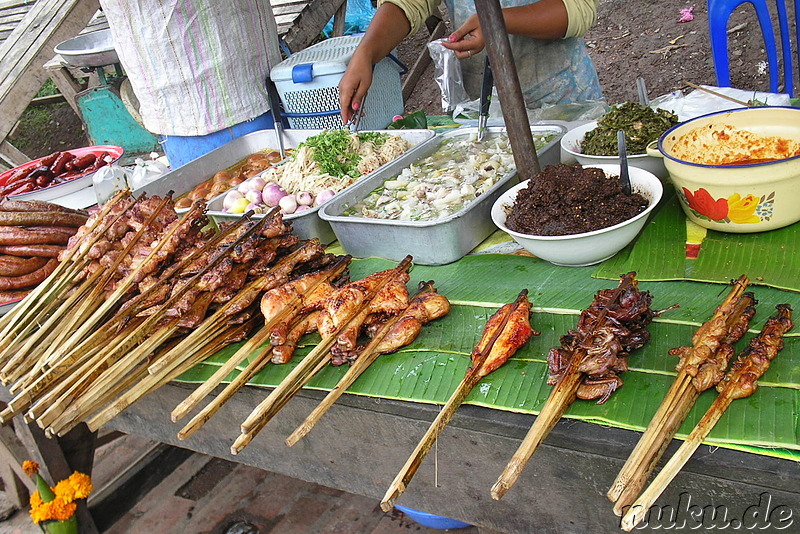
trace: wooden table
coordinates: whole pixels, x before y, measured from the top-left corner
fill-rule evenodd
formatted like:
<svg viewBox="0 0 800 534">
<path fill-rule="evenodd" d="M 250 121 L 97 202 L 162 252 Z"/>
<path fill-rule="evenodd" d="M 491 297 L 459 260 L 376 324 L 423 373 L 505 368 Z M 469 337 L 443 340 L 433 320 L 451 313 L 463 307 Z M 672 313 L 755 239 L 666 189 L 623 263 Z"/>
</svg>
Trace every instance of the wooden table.
<svg viewBox="0 0 800 534">
<path fill-rule="evenodd" d="M 601 533 L 618 531 L 618 520 L 604 494 L 641 434 L 572 420 L 562 420 L 531 461 L 523 475 L 502 501 L 492 501 L 488 491 L 534 420 L 532 416 L 464 405 L 444 432 L 398 504 L 506 532 L 571 533 Z M 194 389 L 191 385 L 171 383 L 112 420 L 110 428 L 350 492 L 375 498 L 376 504 L 438 411 L 437 406 L 354 396 L 345 394 L 306 438 L 290 449 L 282 442 L 323 397 L 321 392 L 302 390 L 238 457 L 228 451 L 239 431 L 238 426 L 268 391 L 248 386 L 234 396 L 206 426 L 184 443 L 175 437 L 180 425 L 170 423 L 169 412 Z M 728 521 L 769 509 L 775 522 L 781 512 L 790 511 L 795 526 L 782 530 L 766 528 L 763 532 L 789 532 L 800 524 L 800 470 L 795 462 L 730 450 L 703 446 L 657 503 L 679 508 L 679 516 L 693 525 L 689 506 L 726 508 Z M 713 520 L 709 511 L 704 516 L 707 526 Z"/>
</svg>

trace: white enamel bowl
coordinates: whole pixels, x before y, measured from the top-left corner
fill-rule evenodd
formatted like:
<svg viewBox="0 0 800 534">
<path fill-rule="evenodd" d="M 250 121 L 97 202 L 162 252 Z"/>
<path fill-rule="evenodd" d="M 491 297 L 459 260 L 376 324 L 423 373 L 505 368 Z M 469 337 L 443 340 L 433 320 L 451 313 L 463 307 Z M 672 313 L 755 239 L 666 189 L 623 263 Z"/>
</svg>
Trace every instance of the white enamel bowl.
<svg viewBox="0 0 800 534">
<path fill-rule="evenodd" d="M 650 203 L 644 211 L 632 218 L 616 225 L 590 232 L 560 236 L 539 236 L 515 232 L 506 227 L 506 217 L 516 198 L 518 192 L 528 186 L 527 180 L 513 187 L 499 197 L 492 207 L 491 216 L 495 225 L 508 234 L 521 246 L 536 256 L 557 265 L 570 266 L 584 266 L 598 263 L 611 257 L 635 239 L 645 224 L 650 214 L 662 198 L 663 187 L 659 179 L 651 173 L 640 168 L 630 167 L 630 177 L 633 191 L 641 194 Z M 608 175 L 619 175 L 620 165 L 590 165 L 601 169 Z"/>
</svg>

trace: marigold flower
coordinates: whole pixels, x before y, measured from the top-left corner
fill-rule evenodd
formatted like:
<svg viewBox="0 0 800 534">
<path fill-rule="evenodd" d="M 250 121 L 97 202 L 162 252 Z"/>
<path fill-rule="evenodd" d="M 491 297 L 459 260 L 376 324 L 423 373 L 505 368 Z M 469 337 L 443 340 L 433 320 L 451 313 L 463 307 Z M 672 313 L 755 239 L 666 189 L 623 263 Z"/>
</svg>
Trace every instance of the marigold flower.
<svg viewBox="0 0 800 534">
<path fill-rule="evenodd" d="M 75 513 L 77 508 L 77 504 L 73 502 L 68 502 L 58 497 L 49 502 L 41 502 L 41 499 L 36 499 L 40 504 L 34 506 L 34 498 L 32 494 L 31 502 L 32 507 L 30 511 L 30 516 L 34 523 L 53 520 L 58 521 L 64 521 L 72 518 Z"/>
<path fill-rule="evenodd" d="M 59 482 L 54 489 L 56 496 L 61 498 L 68 502 L 71 502 L 77 499 L 82 499 L 88 497 L 93 488 L 91 478 L 87 475 L 76 471 L 68 478 Z"/>
<path fill-rule="evenodd" d="M 40 467 L 38 463 L 30 460 L 25 460 L 22 465 L 23 471 L 29 476 L 33 476 L 39 472 Z"/>
</svg>

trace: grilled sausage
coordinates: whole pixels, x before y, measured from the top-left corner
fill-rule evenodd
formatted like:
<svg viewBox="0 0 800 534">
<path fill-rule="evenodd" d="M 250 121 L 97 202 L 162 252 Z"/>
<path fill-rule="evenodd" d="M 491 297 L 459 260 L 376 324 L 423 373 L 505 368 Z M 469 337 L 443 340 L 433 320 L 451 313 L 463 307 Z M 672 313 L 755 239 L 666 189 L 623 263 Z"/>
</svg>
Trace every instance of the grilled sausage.
<svg viewBox="0 0 800 534">
<path fill-rule="evenodd" d="M 25 258 L 14 256 L 0 255 L 0 276 L 13 277 L 28 274 L 44 266 L 48 260 L 40 257 Z"/>
<path fill-rule="evenodd" d="M 64 251 L 64 247 L 59 245 L 6 245 L 4 246 L 0 246 L 0 254 L 29 258 L 29 257 L 52 258 L 56 258 L 63 249 Z"/>
<path fill-rule="evenodd" d="M 57 259 L 49 259 L 45 265 L 30 273 L 21 276 L 9 277 L 0 277 L 0 291 L 5 291 L 10 290 L 21 289 L 33 286 L 40 283 L 55 270 L 59 263 Z"/>
<path fill-rule="evenodd" d="M 73 213 L 55 212 L 51 211 L 45 212 L 12 212 L 0 211 L 0 226 L 55 226 L 80 227 L 86 222 L 87 217 L 83 215 Z"/>
</svg>

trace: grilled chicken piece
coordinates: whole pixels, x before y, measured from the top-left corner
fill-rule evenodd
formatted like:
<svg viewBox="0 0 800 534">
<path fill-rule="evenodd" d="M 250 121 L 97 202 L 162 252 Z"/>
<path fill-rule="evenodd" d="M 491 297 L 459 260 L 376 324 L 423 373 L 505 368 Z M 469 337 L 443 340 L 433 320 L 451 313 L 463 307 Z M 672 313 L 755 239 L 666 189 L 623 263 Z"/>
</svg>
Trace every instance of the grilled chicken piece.
<svg viewBox="0 0 800 534">
<path fill-rule="evenodd" d="M 749 345 L 733 365 L 726 376 L 717 385 L 717 390 L 721 392 L 732 387 L 732 398 L 737 399 L 752 395 L 757 390 L 757 381 L 767 370 L 772 360 L 783 347 L 783 335 L 793 327 L 792 314 L 792 308 L 787 304 L 781 304 L 776 307 L 777 311 L 767 322 L 759 335 L 752 339 Z"/>
<path fill-rule="evenodd" d="M 282 364 L 290 361 L 297 347 L 297 343 L 303 335 L 313 332 L 317 329 L 317 317 L 320 311 L 314 311 L 304 315 L 299 318 L 292 327 L 286 336 L 284 343 L 273 347 L 272 357 L 271 361 L 275 364 Z"/>
<path fill-rule="evenodd" d="M 531 305 L 527 297 L 527 291 L 525 289 L 514 303 L 503 305 L 487 322 L 482 336 L 472 353 L 472 366 L 479 365 L 478 376 L 484 377 L 501 366 L 523 345 L 527 342 L 532 335 L 539 335 L 531 329 L 530 320 Z M 483 356 L 488 349 L 489 355 Z"/>
<path fill-rule="evenodd" d="M 723 342 L 719 347 L 715 353 L 705 362 L 700 365 L 695 376 L 692 379 L 692 385 L 698 391 L 702 392 L 715 386 L 723 379 L 730 360 L 733 356 L 735 352 L 734 347 Z"/>
<path fill-rule="evenodd" d="M 355 349 L 363 326 L 367 321 L 370 315 L 377 313 L 388 315 L 395 315 L 406 309 L 409 304 L 409 296 L 407 287 L 404 282 L 393 281 L 382 288 L 370 302 L 366 309 L 359 312 L 358 317 L 351 320 L 337 336 L 336 344 L 340 349 L 349 350 Z"/>
<path fill-rule="evenodd" d="M 270 321 L 278 315 L 292 299 L 299 298 L 301 303 L 304 302 L 305 295 L 310 293 L 310 289 L 325 279 L 328 275 L 328 271 L 320 271 L 315 273 L 311 273 L 277 287 L 266 292 L 262 298 L 261 303 L 261 310 L 266 322 Z"/>
</svg>

